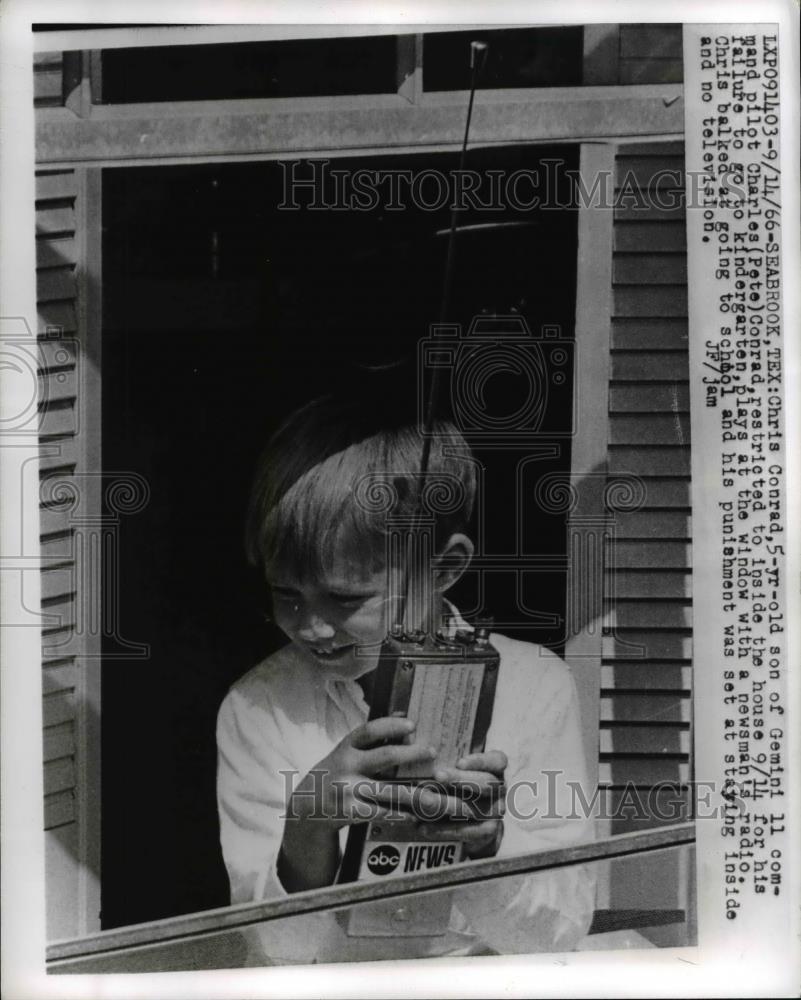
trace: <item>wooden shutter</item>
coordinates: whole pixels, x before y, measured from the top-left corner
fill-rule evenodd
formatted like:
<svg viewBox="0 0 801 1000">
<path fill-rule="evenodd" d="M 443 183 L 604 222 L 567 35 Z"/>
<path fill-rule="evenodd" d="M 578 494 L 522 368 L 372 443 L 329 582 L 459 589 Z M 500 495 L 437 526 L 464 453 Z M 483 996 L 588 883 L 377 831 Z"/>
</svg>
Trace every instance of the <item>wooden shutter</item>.
<svg viewBox="0 0 801 1000">
<path fill-rule="evenodd" d="M 663 780 L 681 786 L 681 798 L 689 803 L 688 783 L 691 779 L 691 576 L 690 441 L 688 380 L 687 269 L 683 202 L 670 208 L 670 183 L 680 191 L 684 176 L 683 143 L 656 143 L 619 147 L 616 159 L 617 188 L 645 192 L 661 178 L 664 209 L 653 204 L 640 213 L 623 204 L 616 209 L 613 227 L 611 355 L 609 391 L 608 477 L 629 474 L 640 478 L 644 488 L 639 509 L 616 514 L 614 533 L 607 545 L 605 582 L 606 634 L 603 640 L 600 730 L 600 780 L 617 802 L 628 783 L 640 790 L 640 800 L 647 802 L 649 789 Z M 648 900 L 653 907 L 683 908 L 682 886 L 687 883 L 679 854 L 624 863 L 610 879 L 610 904 L 614 909 L 637 908 L 641 877 L 654 886 L 653 864 L 660 865 L 661 898 Z M 647 818 L 616 818 L 611 825 L 614 833 L 687 819 L 690 814 L 659 817 L 676 793 L 665 791 Z"/>
<path fill-rule="evenodd" d="M 90 600 L 85 588 L 85 562 L 81 557 L 82 537 L 75 525 L 86 521 L 91 490 L 87 492 L 87 439 L 94 431 L 86 425 L 86 400 L 81 398 L 85 312 L 80 293 L 80 260 L 86 237 L 78 236 L 80 212 L 79 193 L 86 190 L 85 177 L 75 170 L 36 172 L 36 208 L 37 296 L 39 352 L 40 532 L 42 558 L 44 815 L 46 839 L 48 938 L 84 933 L 99 927 L 98 817 L 92 803 L 97 797 L 96 723 L 89 694 L 93 667 L 81 603 Z"/>
</svg>

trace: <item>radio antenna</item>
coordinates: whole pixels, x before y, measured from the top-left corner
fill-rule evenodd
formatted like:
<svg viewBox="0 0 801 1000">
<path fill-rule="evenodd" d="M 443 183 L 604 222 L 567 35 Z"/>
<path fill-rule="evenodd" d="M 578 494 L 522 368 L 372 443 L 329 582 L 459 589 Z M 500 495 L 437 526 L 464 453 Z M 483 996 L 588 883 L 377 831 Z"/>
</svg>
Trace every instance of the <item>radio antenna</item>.
<svg viewBox="0 0 801 1000">
<path fill-rule="evenodd" d="M 463 140 L 460 153 L 458 170 L 459 176 L 464 171 L 475 93 L 480 75 L 485 63 L 487 52 L 487 44 L 479 41 L 472 41 L 470 49 L 471 85 Z M 455 262 L 456 233 L 459 214 L 462 209 L 455 197 L 452 206 L 439 318 L 440 325 L 448 320 Z M 421 460 L 421 482 L 427 473 L 431 441 L 431 435 L 439 393 L 441 366 L 437 365 L 433 370 L 423 429 L 424 439 Z"/>
<path fill-rule="evenodd" d="M 423 508 L 424 483 L 428 472 L 433 430 L 440 390 L 440 365 L 433 368 L 422 431 L 423 438 L 416 505 L 411 536 L 419 539 Z M 482 41 L 472 41 L 470 45 L 470 66 L 471 76 L 469 98 L 463 138 L 459 158 L 458 177 L 464 170 L 475 95 L 480 76 L 485 64 L 488 46 Z M 451 213 L 439 316 L 440 326 L 448 320 L 456 254 L 456 239 L 457 223 L 462 208 L 454 196 Z M 415 632 L 422 637 L 428 631 L 430 612 L 430 585 L 428 561 L 420 551 L 418 570 L 418 594 L 422 601 L 409 631 Z M 403 629 L 404 605 L 408 601 L 410 584 L 409 559 L 415 553 L 407 550 L 405 562 L 406 569 L 405 573 L 406 579 L 397 620 L 396 632 Z M 420 538 L 421 548 L 426 543 Z"/>
</svg>

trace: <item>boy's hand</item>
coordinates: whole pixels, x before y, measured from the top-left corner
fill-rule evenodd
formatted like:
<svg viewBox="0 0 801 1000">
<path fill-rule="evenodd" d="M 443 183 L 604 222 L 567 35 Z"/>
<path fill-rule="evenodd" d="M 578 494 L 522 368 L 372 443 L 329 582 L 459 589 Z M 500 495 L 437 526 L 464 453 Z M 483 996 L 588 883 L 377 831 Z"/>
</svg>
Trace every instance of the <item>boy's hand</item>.
<svg viewBox="0 0 801 1000">
<path fill-rule="evenodd" d="M 434 779 L 447 787 L 447 792 L 440 793 L 442 807 L 449 818 L 443 821 L 420 822 L 420 832 L 424 838 L 434 840 L 463 840 L 465 847 L 465 855 L 470 858 L 490 857 L 496 854 L 502 838 L 506 787 L 503 779 L 509 759 L 501 751 L 492 750 L 466 756 L 459 761 L 455 768 L 438 768 Z"/>
<path fill-rule="evenodd" d="M 431 762 L 435 756 L 435 750 L 422 744 L 400 742 L 411 737 L 415 729 L 415 723 L 405 718 L 386 717 L 370 721 L 352 731 L 321 761 L 306 775 L 295 790 L 290 801 L 289 815 L 301 821 L 314 820 L 316 826 L 336 830 L 351 823 L 382 818 L 391 812 L 391 806 L 407 806 L 408 792 L 378 780 L 381 774 L 398 765 Z"/>
<path fill-rule="evenodd" d="M 278 876 L 288 893 L 328 885 L 333 882 L 339 862 L 338 831 L 341 827 L 398 812 L 391 785 L 376 780 L 381 773 L 397 765 L 430 762 L 436 757 L 432 748 L 418 744 L 401 744 L 402 740 L 410 738 L 415 728 L 414 723 L 404 718 L 383 718 L 367 722 L 348 735 L 302 779 L 290 798 L 277 865 Z M 389 805 L 381 804 L 388 796 Z"/>
</svg>

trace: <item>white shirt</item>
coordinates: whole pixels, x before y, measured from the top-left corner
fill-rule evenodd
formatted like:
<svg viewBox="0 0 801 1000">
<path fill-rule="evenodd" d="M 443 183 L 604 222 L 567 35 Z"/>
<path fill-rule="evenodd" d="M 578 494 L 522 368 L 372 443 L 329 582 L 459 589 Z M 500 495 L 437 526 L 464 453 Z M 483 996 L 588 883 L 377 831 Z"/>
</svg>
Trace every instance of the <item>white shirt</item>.
<svg viewBox="0 0 801 1000">
<path fill-rule="evenodd" d="M 218 714 L 218 802 L 222 850 L 230 881 L 232 904 L 287 895 L 275 871 L 283 830 L 283 815 L 294 786 L 351 731 L 366 721 L 369 710 L 357 681 L 334 678 L 290 644 L 257 665 L 231 687 Z M 545 648 L 494 634 L 491 638 L 501 657 L 494 707 L 485 747 L 506 753 L 507 812 L 498 857 L 593 840 L 593 823 L 581 814 L 580 799 L 571 799 L 566 782 L 579 782 L 586 800 L 590 800 L 574 682 L 566 664 Z M 250 935 L 250 947 L 260 949 L 262 962 L 307 962 L 467 954 L 483 944 L 500 953 L 571 951 L 587 931 L 594 908 L 594 877 L 587 868 L 573 866 L 539 874 L 509 877 L 454 889 L 451 928 L 447 935 L 425 939 L 348 939 L 340 923 L 328 913 L 267 922 Z"/>
</svg>

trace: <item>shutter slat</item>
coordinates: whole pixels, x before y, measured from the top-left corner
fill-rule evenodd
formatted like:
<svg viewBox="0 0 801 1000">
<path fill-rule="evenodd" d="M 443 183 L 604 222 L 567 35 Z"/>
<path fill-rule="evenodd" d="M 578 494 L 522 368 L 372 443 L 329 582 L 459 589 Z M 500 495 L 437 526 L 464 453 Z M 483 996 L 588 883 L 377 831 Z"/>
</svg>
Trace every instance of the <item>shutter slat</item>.
<svg viewBox="0 0 801 1000">
<path fill-rule="evenodd" d="M 61 332 L 69 334 L 75 332 L 77 327 L 75 307 L 72 301 L 39 304 L 37 308 L 38 316 L 38 333 L 43 334 L 48 333 L 48 329 L 53 327 L 60 328 Z"/>
<path fill-rule="evenodd" d="M 640 726 L 622 726 L 611 723 L 602 724 L 600 735 L 600 752 L 605 755 L 639 753 L 651 755 L 670 754 L 688 755 L 690 751 L 690 732 L 676 725 Z"/>
<path fill-rule="evenodd" d="M 44 766 L 44 787 L 45 795 L 49 795 L 75 788 L 75 774 L 74 763 L 71 757 L 63 758 L 46 762 Z"/>
<path fill-rule="evenodd" d="M 666 601 L 632 601 L 618 600 L 607 618 L 607 626 L 619 629 L 662 629 L 666 628 L 679 629 L 689 629 L 692 625 L 692 608 L 688 605 Z"/>
<path fill-rule="evenodd" d="M 633 571 L 625 570 L 608 574 L 606 582 L 606 593 L 612 599 L 640 598 L 645 599 L 659 598 L 682 599 L 691 597 L 692 585 L 691 575 L 685 571 L 667 571 L 651 570 Z"/>
<path fill-rule="evenodd" d="M 61 654 L 66 655 L 74 638 L 75 624 L 75 617 L 74 602 L 66 599 L 61 603 L 47 608 L 46 612 L 49 617 L 48 623 L 44 624 L 42 630 L 43 645 L 47 648 L 49 655 Z"/>
<path fill-rule="evenodd" d="M 55 469 L 60 469 L 69 466 L 74 467 L 77 461 L 78 453 L 78 445 L 74 436 L 69 436 L 61 440 L 47 442 L 40 449 L 40 473 L 46 474 Z"/>
<path fill-rule="evenodd" d="M 659 445 L 682 445 L 690 443 L 690 423 L 688 415 L 675 413 L 665 415 L 644 413 L 636 416 L 611 415 L 609 424 L 610 428 L 609 440 L 611 444 L 620 445 L 650 444 Z"/>
<path fill-rule="evenodd" d="M 627 631 L 619 630 L 618 636 L 605 636 L 602 641 L 602 656 L 608 658 L 668 659 L 679 660 L 692 658 L 692 644 L 691 637 L 680 632 L 671 632 Z"/>
<path fill-rule="evenodd" d="M 614 227 L 614 248 L 616 252 L 666 252 L 686 250 L 686 232 L 684 223 L 680 221 L 640 221 L 624 222 L 618 219 Z"/>
<path fill-rule="evenodd" d="M 66 236 L 58 238 L 36 238 L 36 260 L 37 268 L 43 269 L 45 268 L 72 265 L 76 262 L 76 245 L 74 236 Z"/>
<path fill-rule="evenodd" d="M 57 668 L 67 668 L 71 666 L 74 668 L 76 664 L 76 657 L 71 654 L 66 656 L 59 656 L 45 657 L 42 662 L 43 670 L 54 670 Z"/>
<path fill-rule="evenodd" d="M 687 272 L 686 253 L 668 254 L 630 254 L 623 255 L 616 253 L 613 259 L 613 284 L 642 285 L 661 284 L 674 285 L 687 283 Z"/>
<path fill-rule="evenodd" d="M 641 793 L 638 801 L 633 801 L 634 792 L 630 788 L 627 792 L 616 788 L 609 789 L 607 793 L 607 812 L 615 817 L 615 833 L 635 832 L 646 828 L 691 821 L 692 817 L 692 792 L 689 788 L 673 787 L 662 787 L 647 793 Z M 610 765 L 605 765 L 607 772 Z"/>
<path fill-rule="evenodd" d="M 74 272 L 72 266 L 47 268 L 37 272 L 37 301 L 40 303 L 60 300 L 73 299 L 76 293 Z"/>
<path fill-rule="evenodd" d="M 682 25 L 678 24 L 620 24 L 620 54 L 622 58 L 640 57 L 645 58 L 658 56 L 683 59 Z"/>
<path fill-rule="evenodd" d="M 601 688 L 608 695 L 610 689 L 614 689 L 609 704 L 614 704 L 615 699 L 628 692 L 634 696 L 646 689 L 660 690 L 675 689 L 677 696 L 691 697 L 692 667 L 686 665 L 653 661 L 648 661 L 643 664 L 622 662 L 604 663 L 601 668 Z M 652 698 L 655 696 L 649 693 L 647 697 Z"/>
<path fill-rule="evenodd" d="M 65 597 L 75 591 L 76 583 L 76 574 L 73 566 L 51 569 L 43 568 L 41 575 L 41 601 L 50 601 L 58 597 Z"/>
<path fill-rule="evenodd" d="M 40 390 L 40 406 L 43 404 L 48 405 L 63 400 L 74 400 L 77 395 L 77 374 L 74 368 L 70 370 L 57 372 L 49 372 L 40 376 L 39 386 Z"/>
<path fill-rule="evenodd" d="M 626 143 L 623 155 L 634 156 L 651 156 L 655 157 L 668 156 L 675 156 L 684 157 L 684 141 L 672 140 L 650 140 Z"/>
<path fill-rule="evenodd" d="M 75 716 L 75 700 L 73 690 L 61 691 L 50 694 L 46 694 L 43 699 L 43 722 L 45 727 L 54 726 L 58 724 L 73 720 Z"/>
<path fill-rule="evenodd" d="M 39 339 L 37 343 L 40 373 L 46 374 L 52 371 L 67 371 L 76 367 L 77 361 L 77 343 L 71 338 L 64 339 L 46 336 Z"/>
<path fill-rule="evenodd" d="M 613 351 L 611 357 L 611 378 L 616 382 L 631 381 L 650 381 L 687 380 L 689 373 L 689 359 L 686 351 L 662 352 L 635 351 Z"/>
<path fill-rule="evenodd" d="M 635 785 L 650 786 L 661 783 L 676 782 L 684 785 L 689 779 L 689 767 L 686 761 L 666 759 L 657 755 L 638 759 L 619 759 L 613 762 L 602 762 L 599 770 L 600 780 L 605 783 L 622 784 L 630 783 Z M 643 795 L 643 801 L 647 806 L 647 796 Z"/>
<path fill-rule="evenodd" d="M 40 547 L 43 563 L 61 561 L 68 561 L 74 559 L 74 529 L 70 528 L 66 532 L 48 533 L 40 535 Z"/>
<path fill-rule="evenodd" d="M 639 511 L 631 513 L 615 512 L 615 542 L 627 539 L 645 539 L 649 541 L 656 541 L 660 539 L 691 539 L 690 514 L 680 511 Z"/>
<path fill-rule="evenodd" d="M 621 59 L 619 63 L 619 81 L 621 85 L 672 83 L 682 83 L 684 78 L 684 67 L 682 59 L 674 58 L 651 57 L 647 58 L 631 58 Z"/>
<path fill-rule="evenodd" d="M 63 75 L 61 65 L 45 64 L 40 67 L 36 67 L 34 74 L 33 87 L 35 105 L 59 105 L 62 100 Z"/>
<path fill-rule="evenodd" d="M 662 317 L 687 315 L 687 286 L 650 286 L 617 285 L 613 291 L 615 316 L 649 316 Z"/>
<path fill-rule="evenodd" d="M 624 692 L 617 692 L 612 696 L 603 696 L 600 701 L 600 718 L 605 721 L 658 722 L 669 722 L 680 723 L 689 721 L 689 699 L 681 698 L 681 692 L 667 694 L 650 692 L 634 694 L 628 694 Z M 640 664 L 637 668 L 644 672 L 648 664 Z"/>
<path fill-rule="evenodd" d="M 36 189 L 36 200 L 41 201 L 49 199 L 59 199 L 74 198 L 77 191 L 77 184 L 75 170 L 44 172 L 37 172 L 35 181 Z"/>
<path fill-rule="evenodd" d="M 615 163 L 615 187 L 619 189 L 626 186 L 636 187 L 642 190 L 681 189 L 685 188 L 684 160 L 683 156 L 668 154 L 657 156 L 632 155 L 626 151 L 617 156 Z M 669 207 L 673 204 L 673 200 L 669 198 L 664 200 Z"/>
<path fill-rule="evenodd" d="M 69 434 L 75 435 L 76 429 L 76 414 L 74 400 L 63 400 L 56 404 L 47 405 L 39 414 L 39 435 L 41 440 Z"/>
<path fill-rule="evenodd" d="M 665 540 L 657 542 L 627 541 L 616 541 L 607 554 L 607 565 L 612 560 L 615 567 L 621 569 L 647 569 L 666 568 L 685 569 L 690 567 L 691 547 L 686 541 Z"/>
<path fill-rule="evenodd" d="M 689 389 L 687 383 L 677 382 L 671 385 L 640 386 L 636 385 L 612 384 L 609 391 L 609 413 L 624 412 L 685 412 L 689 410 Z"/>
<path fill-rule="evenodd" d="M 64 233 L 75 233 L 75 213 L 72 207 L 60 205 L 56 207 L 46 204 L 36 210 L 36 233 L 41 237 Z"/>
<path fill-rule="evenodd" d="M 72 509 L 72 505 L 62 504 L 40 508 L 40 535 L 42 536 L 65 532 L 70 530 L 70 524 Z"/>
<path fill-rule="evenodd" d="M 613 350 L 652 350 L 667 351 L 688 350 L 688 324 L 685 318 L 618 318 L 612 321 L 611 344 Z"/>
<path fill-rule="evenodd" d="M 73 659 L 65 661 L 62 665 L 44 667 L 42 674 L 43 691 L 45 695 L 56 694 L 74 689 L 77 681 L 77 668 Z"/>
<path fill-rule="evenodd" d="M 679 197 L 679 192 L 675 192 L 675 205 L 666 192 L 661 195 L 661 204 L 655 204 L 651 192 L 637 192 L 634 188 L 623 189 L 615 195 L 614 214 L 615 225 L 626 223 L 642 225 L 650 223 L 682 223 L 685 218 L 685 207 L 683 198 Z"/>
<path fill-rule="evenodd" d="M 45 829 L 51 829 L 75 821 L 75 810 L 74 793 L 71 790 L 44 797 L 45 824 Z"/>
<path fill-rule="evenodd" d="M 690 487 L 689 480 L 676 478 L 668 479 L 650 479 L 644 478 L 642 481 L 645 487 L 645 498 L 642 506 L 644 510 L 650 509 L 679 507 L 686 508 L 690 506 Z"/>
<path fill-rule="evenodd" d="M 50 52 L 33 52 L 33 64 L 35 68 L 47 65 L 58 66 L 62 65 L 64 55 L 60 52 L 52 51 Z"/>
<path fill-rule="evenodd" d="M 74 724 L 70 722 L 66 722 L 45 729 L 43 735 L 43 758 L 45 762 L 73 755 L 75 751 L 75 741 Z"/>
<path fill-rule="evenodd" d="M 690 448 L 684 447 L 609 446 L 609 474 L 622 473 L 630 473 L 646 476 L 690 475 Z"/>
<path fill-rule="evenodd" d="M 59 594 L 42 602 L 43 628 L 43 636 L 51 631 L 68 627 L 72 628 L 76 615 L 75 601 L 76 597 L 75 592 Z"/>
</svg>

